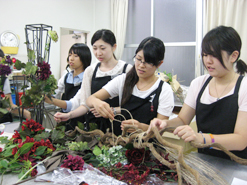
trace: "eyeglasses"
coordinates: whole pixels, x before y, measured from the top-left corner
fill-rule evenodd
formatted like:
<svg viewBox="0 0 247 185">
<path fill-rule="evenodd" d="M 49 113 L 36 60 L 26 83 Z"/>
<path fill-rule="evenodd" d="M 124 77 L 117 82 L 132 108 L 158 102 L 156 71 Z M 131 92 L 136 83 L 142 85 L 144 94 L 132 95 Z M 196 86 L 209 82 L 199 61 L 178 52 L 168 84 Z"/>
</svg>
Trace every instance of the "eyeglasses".
<svg viewBox="0 0 247 185">
<path fill-rule="evenodd" d="M 154 65 L 153 63 L 150 63 L 142 61 L 142 60 L 135 57 L 134 60 L 139 66 L 141 63 L 146 67 L 152 68 Z"/>
</svg>

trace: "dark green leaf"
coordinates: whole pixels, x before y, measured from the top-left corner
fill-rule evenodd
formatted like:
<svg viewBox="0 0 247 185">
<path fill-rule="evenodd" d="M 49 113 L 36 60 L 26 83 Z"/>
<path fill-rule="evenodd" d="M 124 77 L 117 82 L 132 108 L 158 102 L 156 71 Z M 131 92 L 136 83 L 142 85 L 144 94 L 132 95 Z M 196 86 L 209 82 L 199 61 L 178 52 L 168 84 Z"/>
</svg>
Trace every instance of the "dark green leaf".
<svg viewBox="0 0 247 185">
<path fill-rule="evenodd" d="M 82 130 L 84 130 L 84 124 L 83 124 L 80 122 L 78 122 L 78 127 Z"/>
<path fill-rule="evenodd" d="M 1 160 L 0 163 L 1 167 L 7 168 L 8 166 L 8 161 L 5 159 Z"/>
<path fill-rule="evenodd" d="M 40 146 L 36 149 L 35 154 L 35 155 L 39 155 L 38 156 L 42 155 L 45 151 L 47 147 L 48 146 Z"/>
<path fill-rule="evenodd" d="M 59 140 L 63 139 L 65 137 L 65 133 L 59 130 L 53 130 L 51 136 L 52 142 L 56 142 L 55 143 Z"/>
<path fill-rule="evenodd" d="M 91 164 L 95 167 L 98 167 L 100 163 L 101 162 L 96 159 L 91 159 L 84 162 L 88 162 L 86 163 Z"/>
<path fill-rule="evenodd" d="M 34 143 L 26 143 L 19 149 L 20 153 L 19 151 L 20 155 L 26 154 L 32 147 Z"/>
<path fill-rule="evenodd" d="M 0 138 L 0 143 L 3 144 L 7 144 L 11 142 L 10 139 L 9 141 L 7 136 L 3 136 L 1 137 Z"/>
<path fill-rule="evenodd" d="M 17 162 L 13 163 L 9 166 L 9 168 L 14 169 L 21 168 L 23 165 Z"/>
<path fill-rule="evenodd" d="M 134 148 L 133 143 L 129 143 L 127 144 L 126 144 L 125 148 L 128 149 L 133 149 Z"/>
<path fill-rule="evenodd" d="M 45 139 L 49 138 L 50 134 L 49 132 L 43 132 L 40 134 L 38 134 L 34 136 L 34 139 L 38 141 L 41 141 L 41 139 L 47 140 Z"/>
</svg>

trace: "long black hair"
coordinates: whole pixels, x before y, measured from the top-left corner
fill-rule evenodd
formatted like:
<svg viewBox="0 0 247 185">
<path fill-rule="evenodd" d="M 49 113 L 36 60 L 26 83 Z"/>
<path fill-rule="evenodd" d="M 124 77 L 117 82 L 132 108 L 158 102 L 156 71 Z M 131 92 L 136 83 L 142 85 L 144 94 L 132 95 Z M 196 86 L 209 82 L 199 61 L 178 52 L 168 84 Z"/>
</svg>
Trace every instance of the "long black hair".
<svg viewBox="0 0 247 185">
<path fill-rule="evenodd" d="M 147 37 L 141 42 L 136 50 L 135 55 L 140 51 L 143 50 L 145 62 L 148 63 L 152 64 L 157 67 L 164 58 L 165 52 L 165 48 L 164 44 L 160 39 L 153 37 Z M 125 82 L 123 90 L 123 95 L 121 105 L 123 105 L 128 101 L 131 96 L 133 89 L 136 83 L 138 82 L 139 78 L 138 76 L 134 65 L 131 70 L 127 73 Z"/>
<path fill-rule="evenodd" d="M 69 55 L 70 53 L 71 55 L 73 50 L 73 53 L 78 55 L 80 59 L 81 63 L 82 62 L 84 70 L 91 64 L 91 58 L 92 58 L 90 50 L 88 46 L 82 43 L 76 43 L 72 45 L 69 51 Z"/>
<path fill-rule="evenodd" d="M 101 39 L 105 42 L 109 44 L 113 47 L 116 43 L 116 39 L 114 33 L 110 30 L 105 29 L 101 29 L 101 30 L 96 31 L 93 36 L 91 40 L 91 44 L 93 47 L 93 44 L 97 41 Z M 113 53 L 114 58 L 116 59 L 115 55 Z"/>
<path fill-rule="evenodd" d="M 234 28 L 230 27 L 222 26 L 220 26 L 213 29 L 207 33 L 203 39 L 202 44 L 202 46 L 201 55 L 203 59 L 203 55 L 206 54 L 211 55 L 218 59 L 224 68 L 227 69 L 225 65 L 224 64 L 222 57 L 222 51 L 226 51 L 230 56 L 234 51 L 238 51 L 239 55 L 236 61 L 235 60 L 236 64 L 237 72 L 242 75 L 246 72 L 247 72 L 247 66 L 243 61 L 239 59 L 241 47 L 242 45 L 241 39 L 239 35 Z M 205 66 L 204 61 L 203 64 Z"/>
</svg>

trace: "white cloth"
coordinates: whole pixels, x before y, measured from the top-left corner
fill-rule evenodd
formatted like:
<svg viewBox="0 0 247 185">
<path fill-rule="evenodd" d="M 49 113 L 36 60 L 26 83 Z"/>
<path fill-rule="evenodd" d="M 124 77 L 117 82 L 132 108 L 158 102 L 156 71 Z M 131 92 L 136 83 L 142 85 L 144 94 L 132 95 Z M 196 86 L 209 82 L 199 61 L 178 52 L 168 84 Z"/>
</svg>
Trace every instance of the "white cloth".
<svg viewBox="0 0 247 185">
<path fill-rule="evenodd" d="M 205 75 L 198 77 L 192 81 L 184 103 L 185 103 L 189 106 L 194 109 L 196 109 L 196 100 L 201 89 L 206 80 L 208 79 L 209 75 L 208 73 L 207 75 Z M 244 77 L 241 83 L 239 91 L 238 103 L 239 105 L 239 111 L 243 111 L 247 112 L 247 77 Z M 209 89 L 208 84 L 204 91 L 201 98 L 201 103 L 208 104 L 210 104 L 217 101 L 217 99 L 216 97 L 212 97 L 209 92 Z M 223 97 L 221 97 L 221 99 L 225 97 L 233 94 L 234 92 L 235 86 L 228 94 Z"/>
<path fill-rule="evenodd" d="M 11 94 L 11 92 L 10 83 L 8 78 L 7 77 L 4 83 L 3 89 L 3 93 L 6 94 L 4 95 Z"/>
<path fill-rule="evenodd" d="M 67 109 L 64 111 L 68 112 L 74 110 L 80 106 L 81 105 L 87 106 L 86 103 L 87 98 L 91 95 L 91 85 L 93 73 L 97 64 L 98 63 L 95 63 L 88 67 L 87 67 L 84 73 L 83 81 L 81 87 L 77 93 L 73 98 L 68 101 L 66 101 L 67 105 Z M 112 76 L 122 74 L 123 69 L 126 62 L 119 60 L 117 64 L 112 70 L 105 72 L 101 71 L 98 67 L 98 69 L 96 73 L 96 77 Z M 126 69 L 126 74 L 132 67 L 132 65 L 130 64 L 129 63 Z"/>
<path fill-rule="evenodd" d="M 64 94 L 65 88 L 64 79 L 67 73 L 65 73 L 58 81 L 57 87 L 58 85 L 58 87 L 55 91 L 56 95 L 55 93 L 55 98 L 57 99 L 61 99 L 63 92 Z"/>
<path fill-rule="evenodd" d="M 172 113 L 174 105 L 174 99 L 173 92 L 169 84 L 165 82 L 164 83 L 162 87 L 162 90 L 159 97 L 159 103 L 157 111 L 160 114 L 164 116 L 170 116 Z M 103 88 L 109 93 L 112 98 L 118 96 L 119 96 L 119 102 L 120 106 L 121 104 L 123 89 L 126 77 L 126 74 L 123 74 L 118 76 L 106 84 Z M 147 90 L 145 91 L 140 91 L 135 84 L 132 94 L 133 95 L 144 99 L 150 95 L 153 91 L 157 89 L 161 80 L 159 77 L 158 79 L 154 84 L 154 85 Z"/>
</svg>

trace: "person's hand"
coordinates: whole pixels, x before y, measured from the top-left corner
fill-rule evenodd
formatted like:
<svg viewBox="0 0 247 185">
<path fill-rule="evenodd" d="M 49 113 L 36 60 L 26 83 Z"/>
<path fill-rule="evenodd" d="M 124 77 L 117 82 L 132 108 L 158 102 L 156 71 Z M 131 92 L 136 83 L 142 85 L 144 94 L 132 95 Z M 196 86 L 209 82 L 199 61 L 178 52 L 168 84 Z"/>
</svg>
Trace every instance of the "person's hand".
<svg viewBox="0 0 247 185">
<path fill-rule="evenodd" d="M 55 121 L 59 123 L 63 121 L 66 121 L 70 119 L 70 113 L 65 113 L 57 112 L 54 116 Z"/>
<path fill-rule="evenodd" d="M 124 127 L 127 125 L 132 125 L 138 128 L 140 128 L 140 122 L 134 119 L 130 119 L 128 120 L 122 121 L 121 126 L 121 130 L 124 130 Z M 135 131 L 135 129 L 129 129 L 126 131 L 130 133 Z"/>
<path fill-rule="evenodd" d="M 51 99 L 45 95 L 44 101 L 49 104 L 53 104 L 53 103 L 52 99 Z"/>
<path fill-rule="evenodd" d="M 31 112 L 27 110 L 24 109 L 24 116 L 27 120 L 31 120 Z"/>
<path fill-rule="evenodd" d="M 150 125 L 147 131 L 147 133 L 149 133 L 153 127 L 157 127 L 158 129 L 159 130 L 160 130 L 166 127 L 167 125 L 167 124 L 166 120 L 162 120 L 157 118 L 154 118 L 150 123 Z"/>
<path fill-rule="evenodd" d="M 203 138 L 202 134 L 198 133 L 195 132 L 190 126 L 186 125 L 182 126 L 180 126 L 175 129 L 173 133 L 181 138 L 186 142 L 194 141 L 195 142 L 199 143 L 203 143 Z"/>
<path fill-rule="evenodd" d="M 91 108 L 90 110 L 94 115 L 96 118 L 102 117 L 97 111 L 95 108 Z"/>
<path fill-rule="evenodd" d="M 94 104 L 94 107 L 98 114 L 105 118 L 109 118 L 113 120 L 114 120 L 114 114 L 109 104 L 103 101 L 99 100 Z"/>
</svg>

